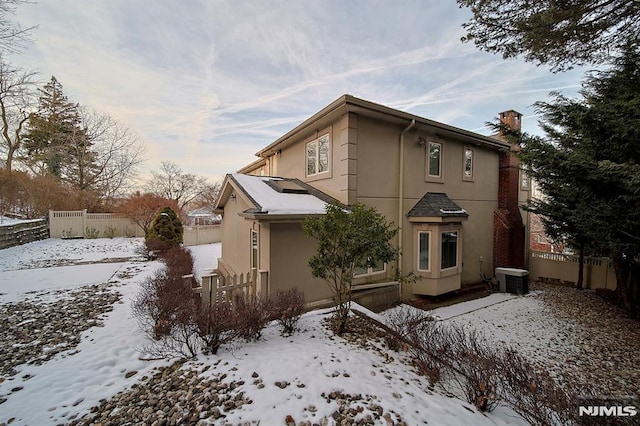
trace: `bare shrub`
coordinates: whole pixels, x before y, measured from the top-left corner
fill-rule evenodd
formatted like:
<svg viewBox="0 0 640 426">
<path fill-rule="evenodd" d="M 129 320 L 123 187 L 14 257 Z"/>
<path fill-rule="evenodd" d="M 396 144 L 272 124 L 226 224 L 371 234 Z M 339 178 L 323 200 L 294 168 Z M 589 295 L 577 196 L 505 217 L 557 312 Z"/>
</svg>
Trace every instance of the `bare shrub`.
<svg viewBox="0 0 640 426">
<path fill-rule="evenodd" d="M 168 249 L 168 245 L 160 240 L 155 239 L 153 240 L 145 240 L 145 243 L 141 251 L 147 259 L 154 260 L 162 253 Z"/>
<path fill-rule="evenodd" d="M 446 351 L 444 347 L 446 342 L 433 317 L 426 312 L 404 305 L 391 312 L 388 316 L 388 323 L 393 333 L 387 333 L 385 339 L 388 347 L 397 350 L 401 349 L 408 352 L 419 374 L 427 376 L 432 385 L 441 380 L 441 365 L 438 354 Z"/>
<path fill-rule="evenodd" d="M 182 277 L 182 276 L 194 273 L 193 272 L 193 259 L 190 253 L 186 248 L 179 246 L 174 246 L 161 253 L 161 257 L 167 267 L 170 274 Z"/>
<path fill-rule="evenodd" d="M 481 411 L 492 411 L 498 404 L 500 400 L 498 389 L 501 380 L 499 368 L 502 350 L 498 347 L 487 344 L 485 338 L 475 330 L 450 325 L 447 329 L 452 351 L 450 368 L 458 374 L 452 375 L 453 380 L 458 384 L 468 401 L 473 404 Z"/>
<path fill-rule="evenodd" d="M 282 334 L 294 334 L 298 321 L 303 313 L 305 308 L 304 293 L 297 288 L 292 288 L 287 290 L 281 290 L 275 293 L 271 301 L 271 318 L 277 321 L 281 328 Z"/>
<path fill-rule="evenodd" d="M 141 288 L 132 303 L 132 312 L 138 321 L 141 329 L 150 335 L 155 336 L 153 331 L 160 320 L 160 309 L 157 302 L 159 289 L 166 277 L 166 270 L 159 270 L 152 275 L 146 278 L 140 285 Z"/>
<path fill-rule="evenodd" d="M 107 226 L 104 232 L 104 236 L 107 238 L 112 239 L 116 236 L 117 232 L 117 230 L 115 227 L 111 226 Z"/>
<path fill-rule="evenodd" d="M 100 231 L 94 228 L 89 228 L 88 226 L 85 230 L 85 232 L 84 237 L 87 239 L 96 239 L 99 237 Z"/>
<path fill-rule="evenodd" d="M 144 346 L 141 351 L 150 356 L 155 357 L 171 358 L 176 357 L 190 359 L 196 357 L 202 344 L 197 332 L 197 325 L 186 323 L 176 323 L 171 329 L 168 334 Z"/>
<path fill-rule="evenodd" d="M 142 283 L 140 292 L 132 303 L 132 309 L 142 328 L 147 334 L 158 343 L 145 350 L 151 353 L 173 356 L 178 354 L 187 357 L 193 357 L 198 353 L 197 330 L 197 320 L 198 302 L 194 297 L 191 289 L 180 276 L 170 274 L 166 269 L 157 272 Z"/>
<path fill-rule="evenodd" d="M 216 354 L 220 346 L 233 340 L 238 335 L 237 326 L 237 317 L 231 305 L 227 302 L 213 303 L 210 307 L 203 307 L 198 318 L 198 334 L 203 342 L 203 352 L 206 354 Z"/>
<path fill-rule="evenodd" d="M 576 403 L 579 394 L 584 395 L 584 388 L 580 392 L 573 388 L 560 388 L 547 372 L 538 370 L 512 348 L 502 350 L 498 363 L 501 379 L 501 397 L 507 403 L 528 422 L 535 425 L 542 425 L 555 424 L 568 425 L 580 422 L 576 412 Z"/>
<path fill-rule="evenodd" d="M 571 424 L 577 421 L 574 401 L 579 393 L 576 389 L 560 388 L 549 375 L 536 369 L 512 348 L 492 345 L 477 331 L 436 321 L 427 313 L 404 305 L 387 315 L 389 327 L 387 341 L 389 347 L 402 348 L 409 353 L 419 373 L 428 376 L 432 384 L 445 375 L 465 395 L 466 399 L 481 411 L 492 411 L 501 400 L 506 403 L 531 424 L 547 425 L 552 424 Z"/>
<path fill-rule="evenodd" d="M 259 340 L 262 335 L 263 330 L 271 319 L 270 300 L 264 297 L 253 295 L 246 295 L 243 297 L 238 298 L 236 305 L 236 316 L 237 320 L 236 325 L 239 335 L 247 341 L 255 340 Z"/>
</svg>

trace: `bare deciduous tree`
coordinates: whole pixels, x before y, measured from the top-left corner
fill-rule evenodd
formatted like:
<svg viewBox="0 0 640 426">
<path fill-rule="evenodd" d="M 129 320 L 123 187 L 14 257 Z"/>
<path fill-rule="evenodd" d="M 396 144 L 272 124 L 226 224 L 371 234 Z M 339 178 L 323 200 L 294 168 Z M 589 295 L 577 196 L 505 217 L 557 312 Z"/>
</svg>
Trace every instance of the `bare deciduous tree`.
<svg viewBox="0 0 640 426">
<path fill-rule="evenodd" d="M 36 73 L 26 71 L 5 61 L 0 53 L 0 131 L 2 139 L 2 145 L 0 149 L 5 152 L 5 168 L 11 171 L 13 167 L 13 161 L 22 146 L 22 133 L 23 127 L 29 118 L 29 112 L 34 106 L 35 84 L 33 80 Z"/>
<path fill-rule="evenodd" d="M 147 182 L 146 189 L 147 191 L 168 199 L 174 200 L 182 210 L 188 204 L 211 189 L 211 186 L 205 177 L 194 175 L 196 174 L 185 173 L 176 163 L 169 161 L 162 161 L 161 172 L 152 172 L 152 178 Z"/>
<path fill-rule="evenodd" d="M 81 113 L 82 126 L 86 137 L 86 142 L 72 144 L 75 149 L 84 150 L 73 157 L 78 159 L 77 170 L 78 184 L 98 190 L 105 199 L 112 199 L 129 189 L 137 172 L 137 167 L 144 161 L 145 147 L 131 130 L 120 123 L 107 113 L 82 108 Z"/>
<path fill-rule="evenodd" d="M 215 205 L 218 196 L 221 189 L 221 182 L 216 182 L 212 184 L 208 183 L 203 187 L 203 191 L 193 200 L 191 204 L 196 208 L 205 207 L 213 209 Z"/>
<path fill-rule="evenodd" d="M 142 228 L 146 236 L 151 227 L 151 224 L 162 208 L 168 206 L 177 211 L 177 206 L 174 201 L 149 193 L 145 194 L 138 193 L 130 196 L 121 203 L 117 210 L 117 212 L 127 217 Z"/>
<path fill-rule="evenodd" d="M 31 3 L 27 0 L 2 0 L 0 3 L 0 52 L 8 52 L 15 53 L 21 51 L 24 43 L 29 39 L 29 33 L 36 27 L 29 27 L 25 28 L 12 20 L 11 17 L 15 14 L 17 5 Z"/>
</svg>

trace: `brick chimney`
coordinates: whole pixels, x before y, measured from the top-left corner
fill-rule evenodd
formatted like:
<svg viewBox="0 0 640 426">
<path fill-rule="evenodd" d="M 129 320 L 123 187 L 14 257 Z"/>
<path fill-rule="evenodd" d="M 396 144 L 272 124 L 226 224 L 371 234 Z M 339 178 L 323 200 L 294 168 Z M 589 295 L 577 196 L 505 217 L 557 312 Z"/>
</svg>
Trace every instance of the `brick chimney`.
<svg viewBox="0 0 640 426">
<path fill-rule="evenodd" d="M 508 110 L 499 114 L 500 122 L 505 125 L 514 130 L 521 130 L 521 122 L 522 114 L 521 114 L 514 110 Z"/>
<path fill-rule="evenodd" d="M 501 267 L 524 268 L 525 264 L 525 229 L 518 205 L 520 160 L 517 155 L 520 147 L 516 144 L 512 144 L 509 152 L 500 152 L 499 165 L 498 200 L 498 208 L 494 213 L 494 244 L 493 263 L 494 267 Z M 499 113 L 500 122 L 515 130 L 520 130 L 522 114 L 512 110 Z M 503 132 L 498 137 L 508 142 Z"/>
</svg>

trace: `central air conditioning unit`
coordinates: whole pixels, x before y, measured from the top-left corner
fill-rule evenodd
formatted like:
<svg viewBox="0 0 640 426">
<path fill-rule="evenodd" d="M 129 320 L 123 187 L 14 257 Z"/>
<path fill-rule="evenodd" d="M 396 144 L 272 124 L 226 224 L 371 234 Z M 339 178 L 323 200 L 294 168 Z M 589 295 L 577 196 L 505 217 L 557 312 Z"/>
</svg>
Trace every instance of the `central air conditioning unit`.
<svg viewBox="0 0 640 426">
<path fill-rule="evenodd" d="M 521 269 L 498 267 L 500 268 L 495 268 L 495 275 L 499 283 L 500 292 L 506 293 L 523 294 L 527 294 L 529 290 L 528 285 L 528 281 L 529 271 Z"/>
</svg>

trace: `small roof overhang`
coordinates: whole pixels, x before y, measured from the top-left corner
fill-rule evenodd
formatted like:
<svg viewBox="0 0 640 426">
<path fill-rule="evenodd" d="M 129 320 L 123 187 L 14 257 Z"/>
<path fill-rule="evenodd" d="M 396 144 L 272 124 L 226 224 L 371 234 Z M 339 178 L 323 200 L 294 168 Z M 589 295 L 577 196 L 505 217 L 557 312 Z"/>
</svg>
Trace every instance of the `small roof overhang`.
<svg viewBox="0 0 640 426">
<path fill-rule="evenodd" d="M 340 205 L 339 201 L 309 185 L 297 179 L 268 176 L 257 176 L 234 173 L 226 176 L 222 187 L 221 193 L 216 205 L 216 211 L 223 211 L 226 204 L 234 192 L 245 200 L 251 207 L 239 213 L 241 217 L 254 220 L 287 222 L 300 221 L 309 216 L 320 216 L 325 213 L 327 204 L 331 203 Z"/>
<path fill-rule="evenodd" d="M 425 223 L 446 223 L 459 222 L 467 220 L 469 215 L 467 211 L 462 208 L 453 201 L 444 193 L 427 192 L 414 206 L 407 214 L 407 216 L 410 222 Z"/>
</svg>

